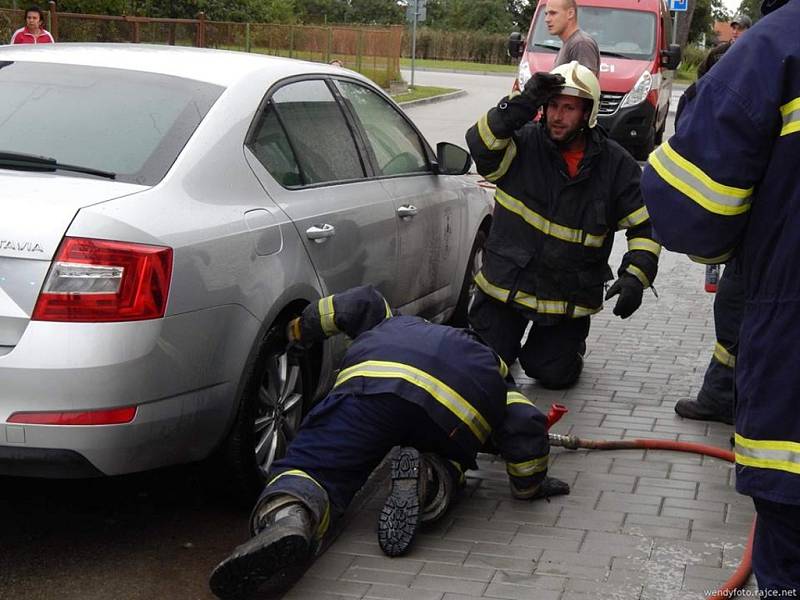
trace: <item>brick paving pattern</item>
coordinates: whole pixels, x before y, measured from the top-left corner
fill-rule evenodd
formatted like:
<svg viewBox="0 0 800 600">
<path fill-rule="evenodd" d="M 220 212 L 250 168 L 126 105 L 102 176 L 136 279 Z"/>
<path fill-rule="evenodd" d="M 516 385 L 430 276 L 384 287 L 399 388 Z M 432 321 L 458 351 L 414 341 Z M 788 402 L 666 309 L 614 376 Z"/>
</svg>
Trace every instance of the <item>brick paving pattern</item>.
<svg viewBox="0 0 800 600">
<path fill-rule="evenodd" d="M 376 540 L 377 514 L 387 489 L 384 484 L 356 511 L 342 533 L 284 599 L 474 600 L 480 598 L 554 600 L 699 600 L 729 577 L 741 558 L 754 514 L 750 500 L 735 493 L 733 465 L 716 459 L 675 452 L 633 450 L 588 452 L 553 449 L 550 473 L 571 483 L 571 495 L 530 503 L 511 499 L 503 461 L 482 454 L 478 471 L 469 472 L 466 494 L 443 520 L 422 532 L 408 556 L 394 559 L 383 557 Z M 647 290 L 642 308 L 625 322 L 612 315 L 613 303 L 593 319 L 583 375 L 575 388 L 558 392 L 544 390 L 515 370 L 525 392 L 546 412 L 552 402 L 564 403 L 570 411 L 552 431 L 594 439 L 653 438 L 698 442 L 728 448 L 732 427 L 720 424 L 682 420 L 672 411 L 677 398 L 696 395 L 714 343 L 712 311 L 713 296 L 703 291 L 703 267 L 665 250 L 656 283 L 659 299 Z M 624 235 L 618 234 L 610 265 L 615 269 L 625 248 Z"/>
</svg>

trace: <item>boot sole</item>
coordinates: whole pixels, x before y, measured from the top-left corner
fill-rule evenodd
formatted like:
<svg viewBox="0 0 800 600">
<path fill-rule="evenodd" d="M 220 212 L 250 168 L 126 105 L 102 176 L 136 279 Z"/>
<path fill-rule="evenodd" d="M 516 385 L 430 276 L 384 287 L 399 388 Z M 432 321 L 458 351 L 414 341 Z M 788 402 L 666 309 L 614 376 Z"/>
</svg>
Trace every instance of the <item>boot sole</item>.
<svg viewBox="0 0 800 600">
<path fill-rule="evenodd" d="M 254 544 L 256 538 L 243 545 L 228 558 L 215 568 L 209 580 L 209 585 L 213 593 L 224 600 L 236 600 L 249 597 L 257 591 L 263 593 L 276 593 L 285 590 L 304 570 L 309 550 L 308 540 L 301 535 L 289 535 L 273 541 L 266 541 L 260 545 Z"/>
<path fill-rule="evenodd" d="M 419 479 L 420 475 L 420 459 L 419 452 L 410 448 L 404 448 L 392 463 L 392 487 L 383 507 L 379 518 L 378 531 L 379 544 L 383 552 L 389 557 L 400 556 L 408 551 L 418 530 L 420 522 Z"/>
</svg>

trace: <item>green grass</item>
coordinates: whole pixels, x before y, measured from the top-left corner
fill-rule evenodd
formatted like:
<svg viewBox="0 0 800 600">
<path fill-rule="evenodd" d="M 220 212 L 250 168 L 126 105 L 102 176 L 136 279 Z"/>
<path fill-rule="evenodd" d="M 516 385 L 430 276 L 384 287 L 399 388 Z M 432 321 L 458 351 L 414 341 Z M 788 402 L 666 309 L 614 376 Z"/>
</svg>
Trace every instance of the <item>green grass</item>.
<svg viewBox="0 0 800 600">
<path fill-rule="evenodd" d="M 425 59 L 415 59 L 415 67 L 447 70 L 460 71 L 491 72 L 515 74 L 519 68 L 515 65 L 484 64 L 465 61 L 439 60 Z M 401 58 L 401 67 L 406 68 L 411 68 L 411 58 Z"/>
<path fill-rule="evenodd" d="M 422 99 L 454 92 L 458 90 L 453 88 L 429 86 L 415 86 L 407 92 L 399 94 L 393 94 L 392 97 L 398 103 Z"/>
<path fill-rule="evenodd" d="M 696 81 L 697 77 L 697 72 L 696 67 L 692 67 L 687 69 L 680 68 L 676 70 L 675 77 L 677 81 L 686 82 L 690 83 Z"/>
</svg>

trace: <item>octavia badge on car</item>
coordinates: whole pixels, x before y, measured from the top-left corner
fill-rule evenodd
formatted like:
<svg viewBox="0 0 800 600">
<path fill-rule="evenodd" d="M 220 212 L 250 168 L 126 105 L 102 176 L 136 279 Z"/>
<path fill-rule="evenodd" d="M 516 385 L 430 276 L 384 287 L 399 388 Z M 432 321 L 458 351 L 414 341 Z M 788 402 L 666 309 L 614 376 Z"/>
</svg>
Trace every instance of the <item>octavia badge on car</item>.
<svg viewBox="0 0 800 600">
<path fill-rule="evenodd" d="M 5 240 L 0 239 L 0 250 L 9 250 L 19 252 L 39 253 L 43 253 L 44 251 L 38 243 L 33 241 L 27 241 Z"/>
</svg>

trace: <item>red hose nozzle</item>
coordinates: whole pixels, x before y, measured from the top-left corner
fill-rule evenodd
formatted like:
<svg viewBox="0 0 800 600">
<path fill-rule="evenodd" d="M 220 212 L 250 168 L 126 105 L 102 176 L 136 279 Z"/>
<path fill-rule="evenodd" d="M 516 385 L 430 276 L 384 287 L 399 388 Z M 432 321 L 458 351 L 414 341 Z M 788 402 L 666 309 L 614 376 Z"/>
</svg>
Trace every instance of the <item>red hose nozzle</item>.
<svg viewBox="0 0 800 600">
<path fill-rule="evenodd" d="M 566 406 L 559 404 L 552 404 L 549 411 L 547 415 L 547 424 L 546 426 L 548 430 L 557 422 L 568 412 L 568 408 Z"/>
</svg>

